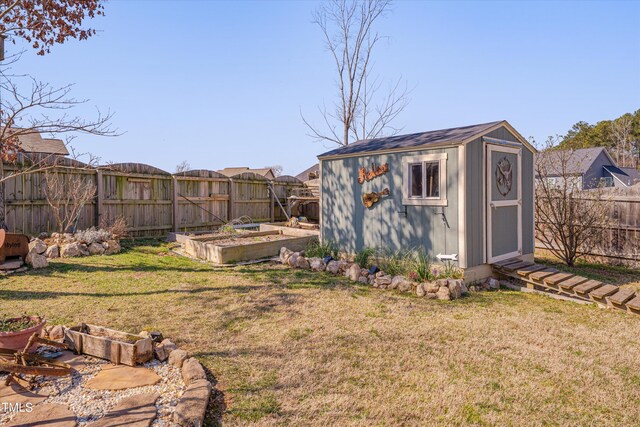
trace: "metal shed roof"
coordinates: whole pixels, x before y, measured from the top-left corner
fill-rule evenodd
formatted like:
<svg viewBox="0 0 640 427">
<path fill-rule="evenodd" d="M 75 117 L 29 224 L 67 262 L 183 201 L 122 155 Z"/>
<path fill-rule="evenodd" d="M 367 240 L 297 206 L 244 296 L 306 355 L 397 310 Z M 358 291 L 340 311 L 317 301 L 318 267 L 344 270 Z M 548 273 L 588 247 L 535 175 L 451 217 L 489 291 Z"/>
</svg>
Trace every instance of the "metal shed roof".
<svg viewBox="0 0 640 427">
<path fill-rule="evenodd" d="M 365 154 L 384 150 L 405 149 L 425 146 L 433 144 L 453 143 L 461 143 L 476 136 L 480 136 L 499 124 L 504 124 L 511 128 L 506 121 L 491 122 L 460 127 L 436 130 L 411 134 L 363 140 L 358 141 L 352 144 L 329 151 L 318 156 L 320 158 L 336 156 L 359 154 Z"/>
</svg>

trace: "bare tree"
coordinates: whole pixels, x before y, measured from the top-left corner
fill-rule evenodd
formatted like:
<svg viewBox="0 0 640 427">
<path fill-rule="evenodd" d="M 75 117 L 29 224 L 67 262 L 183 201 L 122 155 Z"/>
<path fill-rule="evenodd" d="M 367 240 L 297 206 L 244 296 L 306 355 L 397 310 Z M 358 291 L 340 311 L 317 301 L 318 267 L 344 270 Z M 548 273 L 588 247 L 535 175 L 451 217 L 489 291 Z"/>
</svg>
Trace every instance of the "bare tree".
<svg viewBox="0 0 640 427">
<path fill-rule="evenodd" d="M 635 167 L 635 160 L 634 145 L 632 140 L 633 124 L 631 115 L 624 115 L 611 122 L 611 136 L 614 147 L 614 151 L 616 158 L 616 162 L 618 166 L 627 167 L 625 166 Z"/>
<path fill-rule="evenodd" d="M 185 160 L 184 160 L 178 164 L 175 169 L 175 174 L 185 172 L 191 170 L 191 167 L 189 163 Z"/>
<path fill-rule="evenodd" d="M 557 138 L 550 138 L 546 149 L 537 156 L 536 163 L 535 210 L 535 237 L 551 252 L 569 266 L 573 266 L 578 258 L 592 251 L 602 236 L 601 228 L 606 226 L 611 203 L 602 186 L 586 191 L 582 189 L 581 177 L 576 175 L 575 170 L 585 158 L 577 158 L 578 154 L 573 150 L 559 150 L 554 147 Z"/>
<path fill-rule="evenodd" d="M 265 166 L 265 168 L 267 168 L 271 169 L 275 177 L 277 177 L 282 175 L 284 169 L 283 166 L 279 165 L 273 165 L 271 166 Z"/>
<path fill-rule="evenodd" d="M 325 106 L 317 108 L 324 123 L 323 128 L 316 127 L 302 115 L 302 119 L 309 130 L 309 135 L 318 141 L 326 141 L 341 145 L 347 145 L 353 140 L 374 138 L 387 134 L 397 134 L 401 129 L 393 126 L 392 122 L 408 105 L 409 90 L 401 78 L 389 87 L 387 92 L 383 94 L 383 81 L 378 77 L 372 76 L 374 47 L 384 38 L 373 28 L 376 21 L 385 15 L 390 5 L 390 0 L 332 0 L 321 5 L 314 15 L 314 22 L 322 31 L 326 47 L 333 59 L 336 73 L 337 98 L 332 110 Z"/>
<path fill-rule="evenodd" d="M 58 232 L 62 234 L 68 231 L 75 231 L 75 227 L 80 214 L 85 205 L 93 201 L 96 193 L 96 188 L 91 175 L 76 172 L 70 173 L 53 170 L 54 171 L 47 170 L 45 173 L 45 193 L 46 199 L 53 213 L 56 223 Z"/>
<path fill-rule="evenodd" d="M 0 75 L 0 92 L 2 96 L 0 104 L 0 227 L 5 228 L 4 183 L 18 175 L 54 168 L 60 166 L 55 156 L 32 156 L 24 152 L 21 140 L 34 134 L 42 134 L 53 137 L 70 137 L 75 134 L 116 135 L 116 131 L 110 128 L 111 113 L 102 114 L 98 111 L 96 118 L 90 121 L 69 113 L 72 108 L 87 101 L 70 97 L 71 85 L 55 87 L 24 75 L 11 75 L 9 66 L 20 58 L 21 52 L 4 62 Z M 24 40 L 27 46 L 34 48 L 39 56 L 47 54 L 53 45 L 62 43 L 71 38 L 84 40 L 95 34 L 95 30 L 86 26 L 87 21 L 104 13 L 103 0 L 0 0 L 0 35 L 15 43 L 19 39 Z M 5 174 L 4 163 L 13 163 L 18 166 L 9 174 Z"/>
</svg>

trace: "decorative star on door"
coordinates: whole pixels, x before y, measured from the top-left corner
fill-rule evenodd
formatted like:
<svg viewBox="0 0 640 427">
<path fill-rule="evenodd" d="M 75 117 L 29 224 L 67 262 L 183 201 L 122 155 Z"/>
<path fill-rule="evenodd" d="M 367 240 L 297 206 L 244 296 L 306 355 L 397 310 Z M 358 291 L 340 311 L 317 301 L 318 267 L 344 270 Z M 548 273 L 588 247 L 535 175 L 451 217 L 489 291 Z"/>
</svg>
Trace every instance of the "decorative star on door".
<svg viewBox="0 0 640 427">
<path fill-rule="evenodd" d="M 495 171 L 496 181 L 496 185 L 499 192 L 502 196 L 508 195 L 511 190 L 512 186 L 512 181 L 513 175 L 512 170 L 512 166 L 506 156 L 497 162 Z"/>
</svg>

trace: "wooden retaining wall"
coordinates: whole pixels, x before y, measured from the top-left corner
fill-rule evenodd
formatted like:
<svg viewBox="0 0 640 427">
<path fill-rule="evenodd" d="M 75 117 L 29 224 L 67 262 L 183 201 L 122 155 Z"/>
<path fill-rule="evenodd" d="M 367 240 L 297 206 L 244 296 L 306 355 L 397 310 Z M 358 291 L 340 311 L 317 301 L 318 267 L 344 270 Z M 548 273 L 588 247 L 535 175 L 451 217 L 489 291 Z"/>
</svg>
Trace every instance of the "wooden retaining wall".
<svg viewBox="0 0 640 427">
<path fill-rule="evenodd" d="M 100 225 L 101 221 L 109 223 L 119 217 L 124 217 L 127 223 L 129 235 L 135 237 L 150 236 L 162 236 L 172 231 L 198 231 L 209 230 L 235 218 L 246 216 L 255 222 L 282 221 L 287 220 L 268 187 L 273 187 L 282 205 L 286 207 L 286 199 L 295 189 L 305 186 L 302 182 L 291 176 L 283 176 L 270 181 L 263 177 L 252 173 L 245 173 L 229 178 L 217 172 L 208 170 L 196 170 L 175 174 L 171 174 L 152 166 L 136 163 L 125 163 L 96 168 L 68 159 L 58 159 L 59 168 L 53 169 L 62 176 L 80 175 L 96 184 L 96 196 L 94 201 L 84 206 L 78 220 L 78 230 Z M 5 183 L 5 199 L 6 221 L 10 231 L 34 235 L 44 231 L 49 232 L 57 231 L 52 212 L 45 196 L 45 171 L 40 171 L 10 178 Z M 9 175 L 17 169 L 13 165 L 4 164 L 5 174 Z"/>
</svg>

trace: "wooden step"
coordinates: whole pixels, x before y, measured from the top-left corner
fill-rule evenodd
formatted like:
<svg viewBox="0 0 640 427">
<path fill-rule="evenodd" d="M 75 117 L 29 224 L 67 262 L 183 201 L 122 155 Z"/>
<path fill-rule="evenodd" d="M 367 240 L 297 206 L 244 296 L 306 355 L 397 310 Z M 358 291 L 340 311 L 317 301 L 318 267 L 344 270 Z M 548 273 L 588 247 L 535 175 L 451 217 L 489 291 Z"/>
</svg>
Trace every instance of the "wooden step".
<svg viewBox="0 0 640 427">
<path fill-rule="evenodd" d="M 535 264 L 528 266 L 517 270 L 517 274 L 523 277 L 525 277 L 530 274 L 534 272 L 542 270 L 547 268 L 546 266 L 538 264 Z"/>
<path fill-rule="evenodd" d="M 529 274 L 529 279 L 533 280 L 537 280 L 539 281 L 546 277 L 550 276 L 559 272 L 557 269 L 551 268 L 546 268 L 543 270 L 535 272 L 530 275 Z"/>
<path fill-rule="evenodd" d="M 589 280 L 590 279 L 580 276 L 575 276 L 573 277 L 560 283 L 559 286 L 564 290 L 570 290 L 574 288 L 576 286 L 585 282 Z"/>
<path fill-rule="evenodd" d="M 632 299 L 626 303 L 626 307 L 636 311 L 640 311 L 640 296 L 636 296 L 636 297 Z"/>
<path fill-rule="evenodd" d="M 557 287 L 560 282 L 564 281 L 573 277 L 574 277 L 574 275 L 569 273 L 559 273 L 543 278 L 543 283 L 548 286 L 553 286 Z"/>
<path fill-rule="evenodd" d="M 581 284 L 573 288 L 573 291 L 577 294 L 583 295 L 587 295 L 592 291 L 604 285 L 600 282 L 595 280 L 588 280 L 588 281 Z"/>
<path fill-rule="evenodd" d="M 623 306 L 626 302 L 631 300 L 636 294 L 632 289 L 626 288 L 620 288 L 616 293 L 606 298 L 608 302 L 614 306 Z"/>
<path fill-rule="evenodd" d="M 603 300 L 605 297 L 610 296 L 619 291 L 619 287 L 614 285 L 606 284 L 602 286 L 589 293 L 590 297 L 595 300 Z"/>
<path fill-rule="evenodd" d="M 501 268 L 507 265 L 519 262 L 523 261 L 522 260 L 517 258 L 512 258 L 510 259 L 501 261 L 493 263 L 492 265 L 498 268 Z"/>
<path fill-rule="evenodd" d="M 501 268 L 507 272 L 513 272 L 521 268 L 523 268 L 534 265 L 534 264 L 530 262 L 521 261 L 521 262 L 508 265 Z"/>
</svg>

